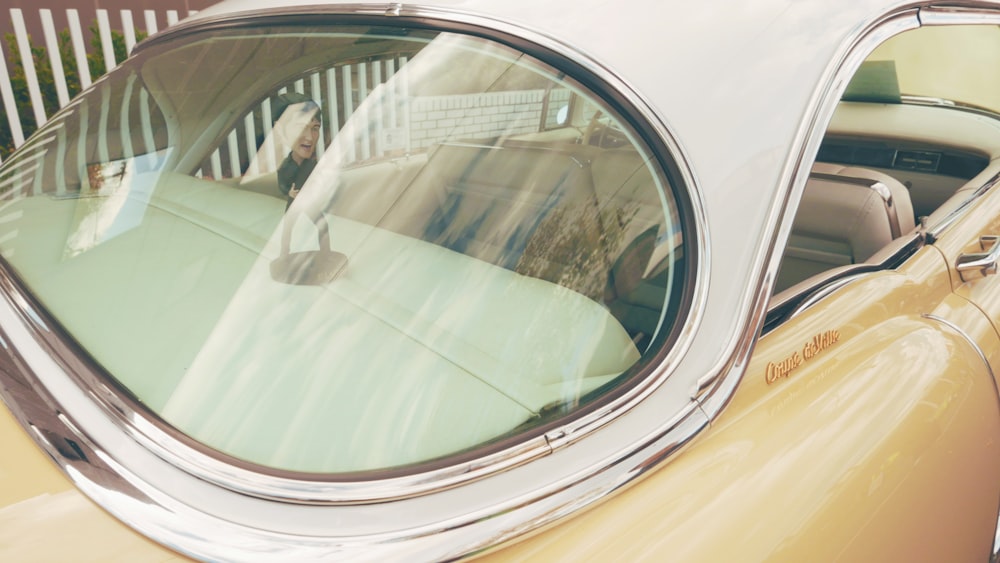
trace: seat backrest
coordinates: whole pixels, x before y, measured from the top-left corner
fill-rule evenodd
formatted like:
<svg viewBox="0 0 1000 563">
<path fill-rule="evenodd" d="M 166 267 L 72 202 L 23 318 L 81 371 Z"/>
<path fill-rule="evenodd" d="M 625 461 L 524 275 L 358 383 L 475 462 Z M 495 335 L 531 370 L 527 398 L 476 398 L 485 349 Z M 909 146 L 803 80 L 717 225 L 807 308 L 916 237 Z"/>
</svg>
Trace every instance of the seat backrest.
<svg viewBox="0 0 1000 563">
<path fill-rule="evenodd" d="M 811 176 L 823 177 L 823 175 L 834 176 L 841 180 L 853 179 L 866 184 L 874 190 L 881 192 L 890 216 L 890 222 L 895 216 L 893 239 L 906 234 L 915 228 L 915 214 L 908 188 L 896 178 L 876 170 L 853 166 L 821 162 L 815 162 L 812 168 Z M 884 196 L 888 189 L 888 199 Z M 898 231 L 894 228 L 898 224 Z"/>
<path fill-rule="evenodd" d="M 785 251 L 775 288 L 777 292 L 819 273 L 840 266 L 863 262 L 896 238 L 913 230 L 916 225 L 907 188 L 891 177 L 873 170 L 817 162 L 812 170 L 795 217 L 791 235 Z"/>
</svg>

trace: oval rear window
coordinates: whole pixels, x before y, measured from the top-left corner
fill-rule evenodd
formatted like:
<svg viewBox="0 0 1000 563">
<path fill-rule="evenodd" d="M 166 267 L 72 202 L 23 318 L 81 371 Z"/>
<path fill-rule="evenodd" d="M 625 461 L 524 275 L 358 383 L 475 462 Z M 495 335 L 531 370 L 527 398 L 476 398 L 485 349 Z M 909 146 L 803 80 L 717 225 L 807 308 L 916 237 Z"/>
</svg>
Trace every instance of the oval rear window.
<svg viewBox="0 0 1000 563">
<path fill-rule="evenodd" d="M 214 451 L 264 468 L 313 474 L 369 472 L 425 464 L 533 432 L 568 418 L 635 379 L 638 365 L 657 354 L 683 314 L 686 243 L 675 186 L 626 118 L 597 94 L 535 57 L 486 39 L 449 32 L 334 26 L 223 29 L 150 45 L 56 117 L 0 170 L 6 201 L 0 219 L 0 252 L 36 298 L 127 395 L 184 435 Z"/>
</svg>

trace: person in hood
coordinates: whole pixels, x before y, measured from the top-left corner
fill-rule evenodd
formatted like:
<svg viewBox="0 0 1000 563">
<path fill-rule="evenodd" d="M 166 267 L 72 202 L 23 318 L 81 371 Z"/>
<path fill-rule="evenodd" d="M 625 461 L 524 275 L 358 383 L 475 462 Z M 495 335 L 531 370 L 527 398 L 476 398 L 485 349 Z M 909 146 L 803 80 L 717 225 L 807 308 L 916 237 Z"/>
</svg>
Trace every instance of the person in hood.
<svg viewBox="0 0 1000 563">
<path fill-rule="evenodd" d="M 292 203 L 316 165 L 316 146 L 320 139 L 319 105 L 309 97 L 296 92 L 290 92 L 278 96 L 273 106 L 274 124 L 274 131 L 281 146 L 290 147 L 290 151 L 278 167 L 277 175 L 279 191 L 286 196 L 286 209 Z"/>
</svg>

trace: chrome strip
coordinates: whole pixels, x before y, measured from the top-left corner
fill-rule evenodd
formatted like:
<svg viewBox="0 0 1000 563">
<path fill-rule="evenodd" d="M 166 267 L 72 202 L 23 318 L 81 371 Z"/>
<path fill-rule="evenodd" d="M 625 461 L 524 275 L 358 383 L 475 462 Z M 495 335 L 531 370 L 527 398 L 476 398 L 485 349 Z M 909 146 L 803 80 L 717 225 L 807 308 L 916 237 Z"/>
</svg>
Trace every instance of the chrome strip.
<svg viewBox="0 0 1000 563">
<path fill-rule="evenodd" d="M 921 26 L 956 25 L 1000 25 L 1000 13 L 990 10 L 997 10 L 997 5 L 985 6 L 980 2 L 955 2 L 950 5 L 928 6 L 920 7 L 919 12 Z"/>
<path fill-rule="evenodd" d="M 989 109 L 942 98 L 936 98 L 924 96 L 902 95 L 900 96 L 902 104 L 921 106 L 943 108 L 974 114 L 997 120 L 1000 120 L 1000 113 Z"/>
<path fill-rule="evenodd" d="M 698 184 L 682 147 L 644 98 L 617 75 L 584 54 L 545 35 L 492 19 L 452 11 L 394 6 L 391 15 L 423 19 L 444 31 L 467 32 L 469 25 L 492 38 L 530 43 L 529 54 L 546 50 L 576 64 L 597 78 L 622 104 L 625 114 L 645 125 L 651 150 L 670 163 L 688 205 L 690 249 L 696 264 L 689 314 L 672 348 L 648 377 L 612 404 L 532 442 L 469 463 L 389 480 L 370 482 L 321 482 L 279 478 L 225 464 L 179 442 L 160 422 L 129 406 L 96 372 L 75 357 L 75 345 L 49 329 L 11 278 L 0 271 L 0 332 L 5 344 L 0 351 L 0 394 L 18 418 L 81 490 L 120 519 L 156 540 L 188 554 L 207 559 L 250 558 L 279 549 L 287 559 L 343 557 L 449 559 L 472 553 L 551 523 L 616 491 L 651 469 L 708 425 L 708 418 L 695 402 L 661 417 L 660 426 L 644 431 L 642 440 L 615 446 L 614 455 L 594 461 L 587 471 L 574 474 L 545 473 L 543 486 L 509 481 L 508 470 L 589 435 L 637 405 L 667 380 L 686 352 L 702 320 L 710 273 L 706 214 Z M 424 510 L 433 499 L 427 493 L 464 495 L 490 485 L 489 474 L 504 484 L 485 508 L 470 511 L 464 502 L 438 501 L 433 510 Z M 296 14 L 383 14 L 366 4 L 310 8 Z M 154 37 L 152 44 L 222 21 L 221 17 L 184 24 Z M 380 515 L 405 515 L 409 526 L 370 528 L 384 525 Z M 206 483 L 220 484 L 202 498 L 177 495 L 210 486 Z M 227 514 L 197 507 L 202 502 L 227 508 Z M 313 526 L 310 533 L 291 526 Z M 306 504 L 275 503 L 272 498 Z M 134 440 L 121 440 L 121 431 Z M 361 514 L 354 520 L 342 514 Z M 464 483 L 462 491 L 449 490 Z M 324 520 L 338 525 L 320 526 Z"/>
<path fill-rule="evenodd" d="M 283 532 L 242 525 L 226 518 L 207 513 L 172 498 L 116 460 L 71 422 L 57 403 L 40 404 L 28 402 L 28 410 L 16 408 L 25 403 L 18 396 L 37 392 L 52 401 L 43 384 L 28 373 L 17 373 L 35 360 L 27 360 L 16 353 L 27 331 L 3 332 L 0 344 L 0 396 L 12 406 L 12 412 L 48 454 L 72 477 L 77 487 L 118 518 L 143 533 L 187 555 L 206 560 L 250 560 L 279 558 L 290 561 L 319 561 L 353 559 L 378 560 L 450 560 L 486 549 L 588 506 L 642 476 L 686 444 L 709 423 L 695 404 L 662 425 L 661 432 L 625 457 L 605 465 L 586 480 L 555 484 L 528 497 L 503 497 L 487 512 L 475 512 L 396 532 L 345 534 L 341 533 L 309 534 Z M 277 511 L 275 503 L 245 498 L 239 499 L 257 511 Z M 6 299 L 0 301 L 0 319 L 6 327 L 14 310 Z M 345 507 L 298 507 L 306 510 L 337 511 Z M 323 514 L 313 512 L 298 517 L 321 518 Z"/>
<path fill-rule="evenodd" d="M 814 305 L 843 287 L 860 278 L 865 277 L 868 273 L 861 273 L 838 279 L 824 286 L 797 305 L 793 311 L 786 317 L 789 319 L 795 318 Z"/>
<path fill-rule="evenodd" d="M 1000 390 L 992 367 L 987 356 L 976 340 L 972 337 L 963 329 L 954 323 L 940 316 L 927 313 L 929 314 L 922 314 L 920 317 L 938 322 L 952 329 L 965 340 L 966 340 L 975 351 L 986 366 L 998 398 L 1000 401 Z"/>
</svg>

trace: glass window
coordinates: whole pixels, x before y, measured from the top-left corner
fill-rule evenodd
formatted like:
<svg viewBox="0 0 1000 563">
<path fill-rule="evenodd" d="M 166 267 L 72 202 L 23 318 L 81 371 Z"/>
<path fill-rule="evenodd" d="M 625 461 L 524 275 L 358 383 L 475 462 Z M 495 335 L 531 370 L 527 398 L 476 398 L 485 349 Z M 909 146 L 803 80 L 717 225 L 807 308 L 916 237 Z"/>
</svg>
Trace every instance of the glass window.
<svg viewBox="0 0 1000 563">
<path fill-rule="evenodd" d="M 1000 34 L 993 25 L 935 25 L 908 30 L 886 40 L 869 54 L 850 80 L 830 122 L 809 175 L 782 259 L 768 326 L 775 326 L 804 296 L 836 280 L 859 273 L 896 267 L 922 244 L 916 233 L 946 224 L 952 212 L 960 208 L 997 174 L 996 158 L 1000 151 L 1000 77 L 988 70 L 1000 62 Z"/>
<path fill-rule="evenodd" d="M 621 113 L 579 83 L 523 52 L 481 38 L 429 31 L 330 26 L 228 29 L 151 44 L 53 120 L 1 171 L 0 251 L 12 269 L 54 317 L 126 393 L 158 417 L 203 446 L 265 468 L 323 474 L 391 469 L 425 463 L 557 423 L 621 388 L 665 345 L 681 317 L 686 239 L 673 184 Z"/>
</svg>

